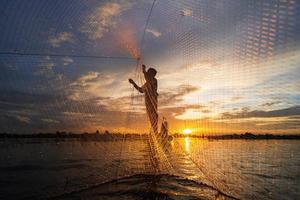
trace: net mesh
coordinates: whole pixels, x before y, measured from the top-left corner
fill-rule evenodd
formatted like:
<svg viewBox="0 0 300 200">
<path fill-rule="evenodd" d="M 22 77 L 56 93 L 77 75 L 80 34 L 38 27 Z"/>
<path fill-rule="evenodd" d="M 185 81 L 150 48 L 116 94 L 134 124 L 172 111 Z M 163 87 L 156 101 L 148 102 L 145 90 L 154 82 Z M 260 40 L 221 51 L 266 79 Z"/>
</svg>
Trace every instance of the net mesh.
<svg viewBox="0 0 300 200">
<path fill-rule="evenodd" d="M 70 4 L 57 1 L 3 1 L 1 4 L 0 12 L 1 18 L 0 62 L 1 66 L 0 83 L 1 96 L 0 101 L 0 128 L 3 132 L 22 133 L 30 133 L 63 131 L 77 133 L 109 130 L 113 133 L 106 142 L 95 142 L 94 147 L 83 144 L 80 152 L 71 146 L 66 149 L 71 153 L 66 160 L 84 152 L 85 159 L 93 160 L 94 165 L 86 175 L 73 178 L 60 181 L 61 187 L 49 188 L 47 196 L 53 196 L 97 183 L 135 174 L 172 174 L 203 182 L 231 196 L 240 197 L 240 192 L 236 186 L 248 180 L 241 174 L 236 174 L 229 183 L 225 177 L 232 173 L 235 163 L 230 157 L 233 146 L 229 141 L 225 149 L 217 150 L 218 145 L 209 144 L 206 139 L 178 138 L 168 139 L 154 133 L 145 110 L 144 97 L 127 83 L 127 79 L 132 77 L 140 87 L 145 82 L 141 64 L 155 66 L 158 72 L 158 123 L 160 131 L 163 116 L 169 123 L 169 134 L 177 133 L 191 126 L 198 135 L 212 135 L 251 131 L 255 125 L 254 131 L 261 133 L 286 129 L 291 132 L 299 131 L 298 121 L 287 125 L 274 122 L 259 121 L 259 125 L 246 122 L 247 118 L 268 115 L 250 112 L 246 105 L 264 104 L 268 107 L 266 100 L 272 99 L 278 110 L 287 105 L 294 106 L 299 102 L 299 55 L 299 3 L 294 0 L 239 1 L 235 0 L 197 1 L 192 0 L 116 1 L 75 1 Z M 240 99 L 240 109 L 233 114 L 229 113 Z M 225 157 L 228 161 L 220 162 L 220 157 Z M 134 137 L 129 133 L 138 133 L 138 138 Z M 91 150 L 98 159 L 90 155 Z M 72 170 L 73 174 L 81 170 Z M 142 141 L 137 144 L 135 140 Z"/>
</svg>

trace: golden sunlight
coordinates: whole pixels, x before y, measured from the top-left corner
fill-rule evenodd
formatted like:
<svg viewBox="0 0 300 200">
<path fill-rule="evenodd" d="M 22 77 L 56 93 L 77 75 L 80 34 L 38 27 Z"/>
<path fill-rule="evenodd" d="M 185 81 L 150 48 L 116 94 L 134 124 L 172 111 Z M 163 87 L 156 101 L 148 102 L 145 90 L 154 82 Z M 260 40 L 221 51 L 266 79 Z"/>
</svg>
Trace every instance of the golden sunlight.
<svg viewBox="0 0 300 200">
<path fill-rule="evenodd" d="M 186 135 L 188 135 L 192 132 L 191 129 L 187 129 L 189 128 L 185 129 L 184 128 L 183 133 Z"/>
<path fill-rule="evenodd" d="M 184 140 L 185 150 L 186 152 L 190 152 L 190 138 L 188 137 L 187 136 Z"/>
</svg>

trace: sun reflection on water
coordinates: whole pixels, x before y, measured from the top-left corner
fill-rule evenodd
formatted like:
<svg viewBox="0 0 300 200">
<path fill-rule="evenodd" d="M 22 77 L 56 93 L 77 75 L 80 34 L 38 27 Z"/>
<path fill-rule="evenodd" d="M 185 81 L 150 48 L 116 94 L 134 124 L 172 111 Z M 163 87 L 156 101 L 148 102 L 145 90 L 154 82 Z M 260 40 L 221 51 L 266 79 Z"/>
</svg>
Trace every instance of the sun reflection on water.
<svg viewBox="0 0 300 200">
<path fill-rule="evenodd" d="M 190 152 L 190 138 L 189 137 L 185 137 L 184 141 L 185 149 L 186 152 Z"/>
</svg>

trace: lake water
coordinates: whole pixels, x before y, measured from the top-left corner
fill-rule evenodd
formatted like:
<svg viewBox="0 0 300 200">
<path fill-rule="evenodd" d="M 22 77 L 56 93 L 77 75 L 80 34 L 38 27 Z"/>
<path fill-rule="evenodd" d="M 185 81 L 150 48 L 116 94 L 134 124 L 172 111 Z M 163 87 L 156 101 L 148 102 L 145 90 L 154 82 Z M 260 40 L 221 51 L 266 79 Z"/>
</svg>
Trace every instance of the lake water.
<svg viewBox="0 0 300 200">
<path fill-rule="evenodd" d="M 143 139 L 139 140 L 91 141 L 81 141 L 69 139 L 65 141 L 60 141 L 53 139 L 18 139 L 0 140 L 0 199 L 43 199 L 47 198 L 66 199 L 107 199 L 226 199 L 231 197 L 239 199 L 300 199 L 300 141 L 290 140 L 207 140 L 191 138 L 181 138 L 173 141 L 168 152 L 159 155 L 160 162 L 159 173 L 151 163 L 147 142 Z"/>
</svg>

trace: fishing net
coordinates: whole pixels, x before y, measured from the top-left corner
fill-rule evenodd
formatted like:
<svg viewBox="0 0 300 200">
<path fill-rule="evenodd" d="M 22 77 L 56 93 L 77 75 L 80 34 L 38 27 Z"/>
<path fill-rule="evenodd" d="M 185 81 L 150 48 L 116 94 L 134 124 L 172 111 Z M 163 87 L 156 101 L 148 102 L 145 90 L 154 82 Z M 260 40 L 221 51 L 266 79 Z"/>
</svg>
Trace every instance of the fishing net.
<svg viewBox="0 0 300 200">
<path fill-rule="evenodd" d="M 1 4 L 0 13 L 1 38 L 0 43 L 0 93 L 0 128 L 3 132 L 23 134 L 65 132 L 62 134 L 75 133 L 94 133 L 100 131 L 94 136 L 101 138 L 92 144 L 82 142 L 83 138 L 60 149 L 59 144 L 52 153 L 41 149 L 27 153 L 27 158 L 40 152 L 44 155 L 49 154 L 47 165 L 50 169 L 55 169 L 52 158 L 61 156 L 60 161 L 65 166 L 73 166 L 75 157 L 90 163 L 88 167 L 76 167 L 66 171 L 58 170 L 55 185 L 46 186 L 46 192 L 41 192 L 39 187 L 31 196 L 53 197 L 99 186 L 103 183 L 138 174 L 157 175 L 167 174 L 192 180 L 213 188 L 218 192 L 212 196 L 221 195 L 239 198 L 244 197 L 242 188 L 249 179 L 239 172 L 229 181 L 225 177 L 233 173 L 236 163 L 231 157 L 236 146 L 230 141 L 226 142 L 225 148 L 218 149 L 218 144 L 211 144 L 206 139 L 187 137 L 174 137 L 186 129 L 191 130 L 194 135 L 201 136 L 240 133 L 251 131 L 258 133 L 279 133 L 286 132 L 293 133 L 299 130 L 298 119 L 283 119 L 289 123 L 261 120 L 272 114 L 271 106 L 284 113 L 290 113 L 286 106 L 298 111 L 299 96 L 299 3 L 295 0 L 250 0 L 201 0 L 107 1 L 49 1 L 19 0 L 9 1 L 3 0 Z M 145 83 L 142 64 L 148 68 L 153 66 L 158 72 L 158 133 L 152 130 L 145 108 L 144 96 L 128 84 L 128 78 L 132 78 L 140 87 Z M 14 156 L 22 153 L 17 151 L 5 153 Z M 261 118 L 254 122 L 248 119 L 256 117 Z M 246 167 L 251 158 L 244 158 Z M 9 163 L 19 159 L 9 158 Z M 264 107 L 267 111 L 258 111 Z M 286 117 L 280 113 L 277 117 Z M 152 118 L 153 113 L 147 114 Z"/>
</svg>

